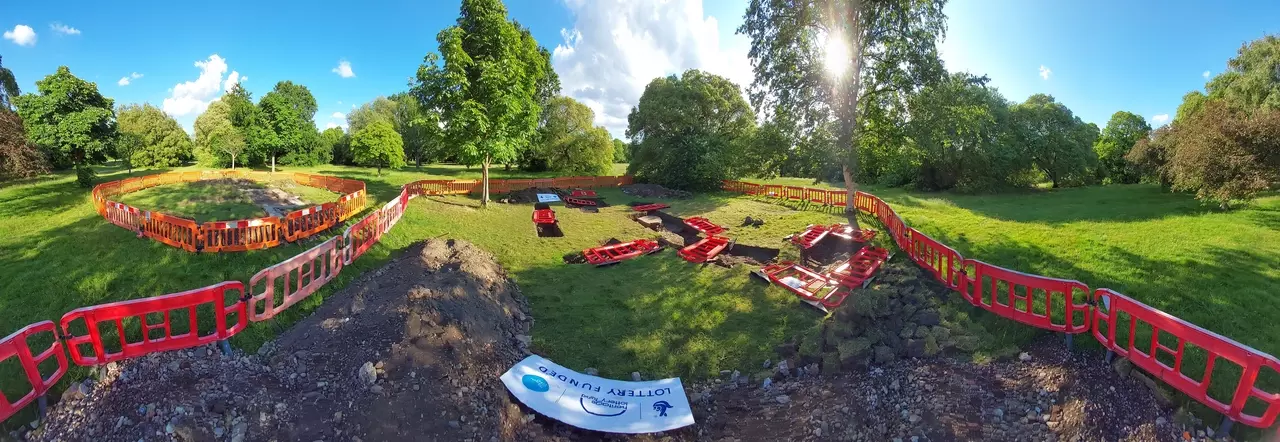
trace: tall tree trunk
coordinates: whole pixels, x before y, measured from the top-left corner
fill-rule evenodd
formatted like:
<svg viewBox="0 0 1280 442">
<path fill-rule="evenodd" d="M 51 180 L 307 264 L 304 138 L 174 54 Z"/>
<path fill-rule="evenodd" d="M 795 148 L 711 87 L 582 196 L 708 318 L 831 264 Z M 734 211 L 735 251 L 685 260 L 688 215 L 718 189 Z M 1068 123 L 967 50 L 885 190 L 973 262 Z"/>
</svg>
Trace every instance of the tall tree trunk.
<svg viewBox="0 0 1280 442">
<path fill-rule="evenodd" d="M 234 170 L 235 170 L 235 164 L 236 156 L 235 154 L 231 154 L 231 169 Z"/>
<path fill-rule="evenodd" d="M 845 214 L 849 225 L 856 229 L 860 229 L 857 217 L 857 209 L 854 203 L 857 190 L 856 174 L 858 170 L 858 149 L 857 124 L 861 85 L 861 71 L 863 51 L 863 31 L 860 26 L 861 14 L 863 7 L 862 0 L 853 0 L 849 6 L 844 25 L 851 61 L 848 72 L 851 78 L 844 88 L 845 99 L 843 108 L 837 108 L 837 115 L 840 119 L 841 130 L 837 137 L 839 148 L 846 148 L 850 150 L 842 162 L 842 173 L 846 190 L 846 203 Z"/>
<path fill-rule="evenodd" d="M 275 165 L 276 159 L 274 154 L 272 155 L 271 164 L 271 173 L 274 174 L 276 170 L 276 166 Z"/>
<path fill-rule="evenodd" d="M 489 171 L 491 159 L 488 155 L 485 155 L 482 165 L 482 207 L 487 207 L 489 200 Z"/>
</svg>

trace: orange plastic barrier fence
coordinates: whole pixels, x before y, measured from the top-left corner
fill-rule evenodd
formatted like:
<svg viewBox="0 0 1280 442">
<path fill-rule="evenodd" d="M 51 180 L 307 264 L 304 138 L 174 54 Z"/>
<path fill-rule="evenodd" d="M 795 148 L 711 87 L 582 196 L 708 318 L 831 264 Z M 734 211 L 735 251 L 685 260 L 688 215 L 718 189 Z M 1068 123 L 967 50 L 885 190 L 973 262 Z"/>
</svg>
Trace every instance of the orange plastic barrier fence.
<svg viewBox="0 0 1280 442">
<path fill-rule="evenodd" d="M 0 421 L 7 419 L 37 398 L 44 395 L 58 382 L 68 369 L 68 361 L 61 342 L 57 339 L 55 323 L 46 320 L 28 326 L 0 340 L 0 362 L 15 357 L 32 389 L 16 400 L 11 401 L 0 391 Z M 28 340 L 31 336 L 47 332 L 52 339 L 49 347 L 38 354 L 33 354 Z M 57 364 L 57 368 L 47 376 L 40 374 L 39 365 L 53 357 Z"/>
<path fill-rule="evenodd" d="M 322 205 L 298 210 L 287 213 L 283 221 L 285 229 L 285 236 L 288 241 L 294 241 L 311 236 L 336 224 L 338 218 L 337 207 L 336 203 L 326 203 Z"/>
<path fill-rule="evenodd" d="M 168 245 L 186 250 L 191 252 L 195 252 L 200 241 L 200 229 L 194 220 L 172 216 L 157 212 L 143 212 L 141 230 L 144 235 Z"/>
<path fill-rule="evenodd" d="M 1071 334 L 1082 333 L 1089 330 L 1093 308 L 1088 304 L 1089 288 L 1079 281 L 1059 279 L 1023 273 L 971 259 L 965 261 L 962 266 L 974 268 L 973 274 L 961 282 L 961 295 L 972 304 L 1022 323 L 1044 329 Z"/>
<path fill-rule="evenodd" d="M 339 274 L 344 265 L 344 260 L 339 243 L 342 237 L 336 236 L 315 247 L 289 259 L 260 271 L 249 280 L 249 288 L 252 294 L 249 300 L 248 310 L 250 319 L 255 322 L 265 321 L 314 293 Z"/>
<path fill-rule="evenodd" d="M 148 298 L 118 302 L 76 309 L 62 316 L 60 323 L 72 361 L 81 366 L 90 366 L 142 356 L 151 353 L 195 347 L 226 339 L 242 331 L 248 323 L 244 304 L 240 299 L 244 292 L 244 284 L 238 281 L 227 281 L 207 287 L 183 292 Z M 211 305 L 216 328 L 202 335 L 198 326 L 199 307 Z M 112 351 L 107 348 L 100 330 L 102 323 L 114 324 L 114 329 L 119 341 L 118 350 Z M 183 333 L 175 333 L 171 317 L 174 310 L 185 311 L 188 320 Z M 125 321 L 140 321 L 141 340 L 130 342 L 126 334 L 135 326 L 126 327 Z M 72 326 L 77 320 L 83 324 L 88 333 L 80 336 L 72 335 Z M 227 292 L 237 292 L 232 302 L 227 303 Z M 233 323 L 228 318 L 230 314 L 236 315 Z"/>
<path fill-rule="evenodd" d="M 828 192 L 826 190 L 809 188 L 803 188 L 804 195 L 804 199 L 809 201 L 809 202 L 827 205 L 829 204 Z"/>
<path fill-rule="evenodd" d="M 362 189 L 357 189 L 352 192 L 344 195 L 337 202 L 338 221 L 342 222 L 361 212 L 366 204 L 366 192 Z"/>
<path fill-rule="evenodd" d="M 279 245 L 282 239 L 283 224 L 277 216 L 257 219 L 220 222 L 206 222 L 200 226 L 200 239 L 201 251 L 208 252 L 225 252 L 253 250 L 273 247 Z"/>
<path fill-rule="evenodd" d="M 827 204 L 832 206 L 841 207 L 847 207 L 847 192 L 840 190 L 831 190 L 827 192 Z"/>
<path fill-rule="evenodd" d="M 785 186 L 784 188 L 785 198 L 791 200 L 800 200 L 804 199 L 806 188 L 793 186 Z"/>
<path fill-rule="evenodd" d="M 281 235 L 291 242 L 313 235 L 361 212 L 366 204 L 365 184 L 360 181 L 321 175 L 294 173 L 287 175 L 296 183 L 343 193 L 338 201 L 290 213 L 284 219 L 266 218 L 258 220 L 218 221 L 200 224 L 193 220 L 139 209 L 111 201 L 114 196 L 156 186 L 184 182 L 194 182 L 206 179 L 241 178 L 249 177 L 261 180 L 268 180 L 276 176 L 265 172 L 224 170 L 209 171 L 174 172 L 135 177 L 100 184 L 94 187 L 91 196 L 97 212 L 110 222 L 166 244 L 193 252 L 229 252 L 259 249 L 279 245 Z"/>
<path fill-rule="evenodd" d="M 1256 385 L 1262 369 L 1280 375 L 1280 361 L 1272 356 L 1202 328 L 1108 289 L 1099 289 L 1094 294 L 1096 308 L 1091 326 L 1091 333 L 1104 347 L 1128 359 L 1136 366 L 1152 374 L 1196 400 L 1233 420 L 1255 427 L 1264 428 L 1271 426 L 1280 414 L 1280 392 L 1266 392 Z M 1241 375 L 1228 402 L 1220 401 L 1209 395 L 1214 367 L 1223 361 L 1231 363 L 1241 368 Z M 1185 374 L 1184 357 L 1189 347 L 1198 348 L 1208 355 L 1201 378 L 1197 379 Z M 1245 409 L 1251 399 L 1260 400 L 1262 412 L 1251 414 Z M 1150 330 L 1150 338 L 1144 342 L 1138 342 L 1139 325 L 1146 325 Z M 1176 342 L 1169 346 L 1161 342 L 1161 335 L 1172 336 Z M 1125 333 L 1127 340 L 1118 339 L 1118 333 Z M 1173 363 L 1167 365 L 1161 357 Z M 1121 315 L 1128 316 L 1127 320 L 1121 319 Z"/>
</svg>

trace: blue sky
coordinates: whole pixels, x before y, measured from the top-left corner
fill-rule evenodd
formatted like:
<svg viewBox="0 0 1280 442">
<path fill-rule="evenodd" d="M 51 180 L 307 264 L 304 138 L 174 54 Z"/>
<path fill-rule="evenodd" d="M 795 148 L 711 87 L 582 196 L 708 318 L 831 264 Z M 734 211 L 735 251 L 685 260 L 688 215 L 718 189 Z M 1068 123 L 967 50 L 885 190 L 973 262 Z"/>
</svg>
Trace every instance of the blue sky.
<svg viewBox="0 0 1280 442">
<path fill-rule="evenodd" d="M 120 103 L 149 102 L 166 109 L 188 128 L 197 114 L 231 82 L 239 81 L 258 98 L 280 80 L 293 80 L 310 88 L 318 101 L 317 126 L 340 124 L 353 105 L 403 90 L 425 54 L 436 49 L 435 34 L 456 20 L 457 0 L 348 3 L 236 1 L 209 3 L 143 1 L 126 7 L 102 2 L 13 2 L 0 11 L 0 25 L 7 34 L 0 44 L 4 65 L 15 72 L 24 91 L 35 91 L 34 82 L 64 64 Z M 1115 110 L 1129 110 L 1160 123 L 1156 116 L 1174 113 L 1183 93 L 1203 87 L 1203 72 L 1220 73 L 1241 43 L 1280 30 L 1280 1 L 1256 1 L 1209 7 L 1194 1 L 1128 2 L 1085 0 L 1058 2 L 1005 0 L 953 0 L 947 7 L 949 31 L 942 48 L 948 68 L 989 75 L 1008 99 L 1020 101 L 1037 92 L 1051 93 L 1084 119 L 1102 126 Z M 742 83 L 751 81 L 746 39 L 735 34 L 746 0 L 510 0 L 510 15 L 532 29 L 538 41 L 554 51 L 553 61 L 566 93 L 596 110 L 598 122 L 622 138 L 627 113 L 651 78 L 695 67 L 715 72 Z M 353 76 L 341 76 L 341 61 L 348 62 Z"/>
</svg>

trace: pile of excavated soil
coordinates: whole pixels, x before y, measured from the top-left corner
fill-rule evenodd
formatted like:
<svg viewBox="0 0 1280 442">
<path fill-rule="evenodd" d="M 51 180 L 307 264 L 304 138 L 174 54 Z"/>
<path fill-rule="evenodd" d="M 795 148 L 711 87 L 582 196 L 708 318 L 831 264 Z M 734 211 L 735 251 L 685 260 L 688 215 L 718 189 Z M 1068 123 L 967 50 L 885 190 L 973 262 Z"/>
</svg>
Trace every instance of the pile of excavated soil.
<svg viewBox="0 0 1280 442">
<path fill-rule="evenodd" d="M 622 192 L 626 194 L 642 198 L 688 198 L 693 195 L 689 192 L 666 188 L 660 185 L 654 184 L 638 183 L 621 187 Z"/>
<path fill-rule="evenodd" d="M 430 240 L 411 247 L 407 254 L 366 275 L 331 297 L 316 312 L 252 355 L 221 356 L 213 346 L 152 355 L 108 366 L 102 379 L 74 386 L 51 411 L 40 430 L 28 434 L 31 440 L 212 440 L 509 440 L 527 423 L 520 408 L 510 400 L 498 376 L 527 353 L 531 323 L 525 299 L 489 253 L 463 241 Z"/>
</svg>

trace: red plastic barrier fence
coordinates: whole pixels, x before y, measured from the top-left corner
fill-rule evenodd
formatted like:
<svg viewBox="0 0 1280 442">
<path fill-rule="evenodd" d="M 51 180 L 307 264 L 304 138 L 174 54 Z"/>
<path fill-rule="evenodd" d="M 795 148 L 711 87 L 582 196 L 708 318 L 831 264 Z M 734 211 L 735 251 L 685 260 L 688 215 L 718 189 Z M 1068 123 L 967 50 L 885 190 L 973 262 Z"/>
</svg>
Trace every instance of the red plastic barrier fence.
<svg viewBox="0 0 1280 442">
<path fill-rule="evenodd" d="M 172 216 L 157 212 L 143 212 L 141 229 L 144 235 L 168 245 L 186 250 L 191 252 L 195 252 L 200 241 L 200 229 L 194 220 Z"/>
<path fill-rule="evenodd" d="M 1280 360 L 1272 356 L 1202 328 L 1108 289 L 1094 291 L 1095 309 L 1090 333 L 1106 348 L 1129 359 L 1136 366 L 1152 374 L 1201 403 L 1236 421 L 1258 428 L 1271 427 L 1280 413 L 1280 394 L 1263 391 L 1257 385 L 1259 374 L 1264 369 L 1280 374 Z M 1214 368 L 1221 358 L 1242 368 L 1242 373 L 1229 402 L 1221 402 L 1208 394 Z M 1202 378 L 1196 379 L 1185 374 L 1183 364 L 1188 344 L 1204 351 L 1208 355 Z M 1260 400 L 1265 406 L 1260 414 L 1251 414 L 1245 409 L 1251 399 Z M 1144 342 L 1137 342 L 1139 323 L 1150 326 L 1150 338 Z M 1164 345 L 1159 339 L 1162 334 L 1171 336 L 1177 340 L 1172 347 Z M 1127 343 L 1117 339 L 1117 331 L 1127 331 Z M 1171 365 L 1160 361 L 1161 354 L 1172 361 Z M 1127 325 L 1121 322 L 1120 314 L 1128 315 Z"/>
<path fill-rule="evenodd" d="M 963 276 L 965 259 L 956 251 L 921 233 L 913 228 L 908 228 L 911 240 L 910 247 L 907 251 L 908 255 L 917 263 L 933 274 L 935 278 L 954 290 L 959 290 Z"/>
<path fill-rule="evenodd" d="M 12 402 L 0 391 L 0 421 L 7 419 L 37 398 L 44 395 L 58 382 L 68 369 L 68 360 L 61 343 L 57 338 L 55 324 L 51 321 L 43 321 L 30 325 L 0 340 L 0 362 L 16 357 L 32 390 Z M 30 336 L 48 332 L 52 338 L 50 346 L 38 354 L 33 354 L 28 341 Z M 47 376 L 40 374 L 39 365 L 52 357 L 57 363 L 57 368 Z"/>
<path fill-rule="evenodd" d="M 62 316 L 60 323 L 72 361 L 81 366 L 90 366 L 142 356 L 151 353 L 195 347 L 227 339 L 243 330 L 248 322 L 244 304 L 240 299 L 244 292 L 244 284 L 238 281 L 227 281 L 204 288 L 143 299 L 124 301 L 76 309 Z M 215 327 L 210 333 L 201 335 L 198 326 L 198 307 L 212 305 Z M 114 352 L 107 350 L 100 327 L 104 323 L 113 324 L 119 343 L 119 350 Z M 171 315 L 174 310 L 187 312 L 186 333 L 174 333 Z M 125 320 L 140 321 L 141 341 L 128 342 Z M 72 324 L 81 320 L 88 333 L 82 336 L 74 336 L 71 331 Z M 228 292 L 237 292 L 233 302 L 226 302 Z M 163 317 L 159 322 L 149 320 L 153 313 Z M 228 320 L 231 314 L 235 315 L 234 323 Z"/>
<path fill-rule="evenodd" d="M 635 206 L 632 207 L 632 210 L 638 212 L 647 212 L 659 210 L 669 208 L 669 206 L 665 204 L 657 203 L 649 204 Z"/>
<path fill-rule="evenodd" d="M 105 216 L 108 221 L 119 226 L 135 232 L 139 231 L 144 219 L 141 211 L 133 207 L 112 201 L 108 201 L 105 206 Z"/>
<path fill-rule="evenodd" d="M 864 192 L 856 191 L 854 197 L 855 199 L 854 204 L 855 208 L 863 212 L 874 215 L 874 201 L 876 198 Z"/>
<path fill-rule="evenodd" d="M 793 186 L 785 186 L 784 189 L 785 198 L 791 200 L 803 200 L 805 194 L 806 188 Z"/>
<path fill-rule="evenodd" d="M 202 252 L 223 252 L 255 250 L 273 247 L 280 244 L 284 227 L 278 216 L 256 219 L 221 222 L 206 222 L 200 226 L 200 243 Z"/>
<path fill-rule="evenodd" d="M 535 209 L 532 215 L 532 221 L 536 224 L 555 224 L 556 222 L 555 214 L 554 210 L 547 208 L 549 209 Z"/>
<path fill-rule="evenodd" d="M 714 236 L 710 236 L 701 240 L 678 251 L 677 254 L 686 260 L 693 263 L 704 263 L 715 257 L 727 247 L 729 240 L 726 238 Z"/>
<path fill-rule="evenodd" d="M 383 230 L 379 224 L 381 217 L 380 210 L 370 214 L 344 231 L 342 237 L 344 264 L 349 265 L 376 243 L 382 234 Z"/>
<path fill-rule="evenodd" d="M 717 235 L 724 232 L 726 229 L 713 223 L 707 219 L 702 217 L 691 217 L 684 220 L 684 223 L 690 227 L 704 234 L 712 236 Z"/>
<path fill-rule="evenodd" d="M 401 219 L 405 208 L 405 203 L 403 198 L 397 198 L 388 202 L 382 209 L 378 211 L 382 218 L 379 223 L 382 227 L 382 233 L 385 234 Z"/>
<path fill-rule="evenodd" d="M 249 301 L 248 309 L 250 320 L 256 322 L 265 321 L 314 293 L 338 275 L 344 266 L 344 260 L 339 243 L 341 237 L 336 236 L 315 247 L 289 259 L 260 271 L 250 279 L 249 288 L 252 295 Z"/>
<path fill-rule="evenodd" d="M 611 264 L 648 254 L 654 253 L 661 250 L 662 246 L 653 241 L 642 239 L 638 239 L 631 242 L 602 246 L 583 250 L 582 253 L 587 262 L 593 265 L 599 266 Z"/>
<path fill-rule="evenodd" d="M 778 198 L 783 198 L 785 197 L 783 193 L 784 186 L 778 185 L 763 185 L 763 195 Z"/>
<path fill-rule="evenodd" d="M 335 203 L 326 203 L 322 205 L 288 212 L 283 220 L 286 240 L 295 241 L 312 235 L 329 228 L 336 224 L 338 218 L 337 207 Z"/>
<path fill-rule="evenodd" d="M 810 225 L 801 233 L 791 237 L 790 241 L 803 249 L 807 249 L 811 248 L 824 238 L 830 233 L 830 229 L 826 226 L 820 225 Z"/>
<path fill-rule="evenodd" d="M 972 304 L 983 308 L 1004 317 L 1032 326 L 1053 331 L 1074 334 L 1089 331 L 1092 309 L 1088 302 L 1089 287 L 1079 281 L 1059 279 L 1023 273 L 971 259 L 964 262 L 964 268 L 973 267 L 974 273 L 961 282 L 961 295 Z M 1083 296 L 1077 296 L 1076 291 L 1083 292 Z"/>
</svg>

